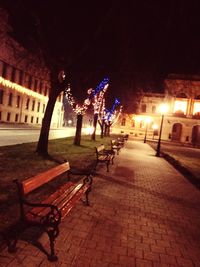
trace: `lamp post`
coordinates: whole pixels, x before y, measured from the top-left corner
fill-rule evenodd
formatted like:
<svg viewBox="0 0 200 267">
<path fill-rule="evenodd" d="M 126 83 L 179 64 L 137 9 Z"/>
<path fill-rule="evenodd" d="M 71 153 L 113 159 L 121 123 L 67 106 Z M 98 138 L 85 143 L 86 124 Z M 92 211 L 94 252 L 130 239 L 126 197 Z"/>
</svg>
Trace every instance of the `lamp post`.
<svg viewBox="0 0 200 267">
<path fill-rule="evenodd" d="M 148 126 L 151 120 L 151 119 L 152 118 L 148 117 L 145 119 L 146 123 L 146 127 L 145 132 L 144 143 L 146 143 L 147 135 Z"/>
<path fill-rule="evenodd" d="M 160 151 L 161 141 L 162 131 L 164 118 L 164 114 L 167 112 L 168 108 L 169 107 L 165 104 L 162 104 L 160 107 L 160 112 L 162 116 L 161 119 L 160 129 L 159 133 L 159 137 L 157 145 L 156 154 L 157 157 L 160 157 Z"/>
</svg>

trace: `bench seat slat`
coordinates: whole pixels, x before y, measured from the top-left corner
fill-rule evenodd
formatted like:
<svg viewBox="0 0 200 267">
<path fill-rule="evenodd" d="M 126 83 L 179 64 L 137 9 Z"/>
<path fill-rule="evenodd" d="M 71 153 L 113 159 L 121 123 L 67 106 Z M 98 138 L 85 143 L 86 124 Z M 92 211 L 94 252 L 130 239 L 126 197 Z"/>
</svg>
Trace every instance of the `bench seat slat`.
<svg viewBox="0 0 200 267">
<path fill-rule="evenodd" d="M 80 196 L 90 187 L 87 185 L 83 185 L 82 183 L 74 185 L 74 184 L 70 182 L 68 186 L 64 186 L 42 202 L 43 203 L 48 204 L 52 204 L 58 207 L 59 210 L 62 210 L 65 206 L 67 207 L 69 206 L 71 211 L 72 205 L 71 207 L 70 202 L 72 202 L 72 199 L 74 199 L 73 203 L 75 204 L 76 200 L 76 195 L 80 195 Z M 49 208 L 45 207 L 37 207 L 28 212 L 26 217 L 30 220 L 36 220 L 36 219 L 44 216 L 49 212 Z"/>
</svg>

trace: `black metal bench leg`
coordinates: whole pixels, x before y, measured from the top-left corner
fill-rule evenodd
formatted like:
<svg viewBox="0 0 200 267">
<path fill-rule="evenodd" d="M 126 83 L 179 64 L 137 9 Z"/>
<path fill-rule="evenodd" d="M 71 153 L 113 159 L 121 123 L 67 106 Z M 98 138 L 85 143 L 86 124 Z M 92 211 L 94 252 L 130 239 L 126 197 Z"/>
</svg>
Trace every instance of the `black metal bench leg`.
<svg viewBox="0 0 200 267">
<path fill-rule="evenodd" d="M 58 259 L 58 258 L 55 254 L 54 244 L 55 240 L 55 231 L 53 230 L 49 230 L 48 232 L 47 230 L 48 237 L 49 235 L 50 245 L 50 255 L 48 255 L 48 260 L 52 262 L 57 261 Z"/>
<path fill-rule="evenodd" d="M 90 205 L 88 196 L 89 196 L 90 191 L 91 193 L 91 188 L 87 188 L 89 189 L 85 192 L 85 199 L 86 199 L 85 203 L 88 207 Z"/>
</svg>

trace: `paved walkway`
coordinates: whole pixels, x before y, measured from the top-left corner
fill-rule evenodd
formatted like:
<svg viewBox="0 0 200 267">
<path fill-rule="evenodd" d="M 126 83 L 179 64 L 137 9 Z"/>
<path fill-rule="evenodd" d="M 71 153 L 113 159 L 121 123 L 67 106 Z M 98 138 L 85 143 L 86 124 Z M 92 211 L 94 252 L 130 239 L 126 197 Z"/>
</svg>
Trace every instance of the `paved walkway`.
<svg viewBox="0 0 200 267">
<path fill-rule="evenodd" d="M 62 223 L 60 234 L 56 242 L 56 251 L 60 261 L 53 263 L 48 262 L 45 255 L 31 245 L 21 241 L 18 244 L 18 252 L 13 255 L 4 250 L 0 255 L 0 266 L 25 267 L 45 266 L 88 267 L 120 266 L 139 267 L 200 267 L 200 192 L 162 158 L 155 157 L 155 151 L 145 143 L 134 141 L 128 141 L 115 160 L 115 164 L 110 169 L 110 173 L 106 172 L 105 166 L 99 167 L 94 178 L 93 190 L 90 195 L 91 207 L 83 207 L 81 202 Z M 48 246 L 48 240 L 44 234 L 40 240 Z"/>
</svg>

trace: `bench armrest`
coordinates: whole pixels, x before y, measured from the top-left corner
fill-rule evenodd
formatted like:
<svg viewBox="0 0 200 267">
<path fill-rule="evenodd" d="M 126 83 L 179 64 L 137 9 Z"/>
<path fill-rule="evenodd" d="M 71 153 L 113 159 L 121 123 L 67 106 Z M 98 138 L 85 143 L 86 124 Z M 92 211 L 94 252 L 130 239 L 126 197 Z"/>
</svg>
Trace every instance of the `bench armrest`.
<svg viewBox="0 0 200 267">
<path fill-rule="evenodd" d="M 23 204 L 31 207 L 38 208 L 40 207 L 49 208 L 49 212 L 43 217 L 43 219 L 47 225 L 58 224 L 61 222 L 61 213 L 58 208 L 58 207 L 52 204 L 44 203 L 32 203 L 28 201 L 25 199 L 23 199 Z M 31 211 L 30 212 L 31 214 Z"/>
</svg>

